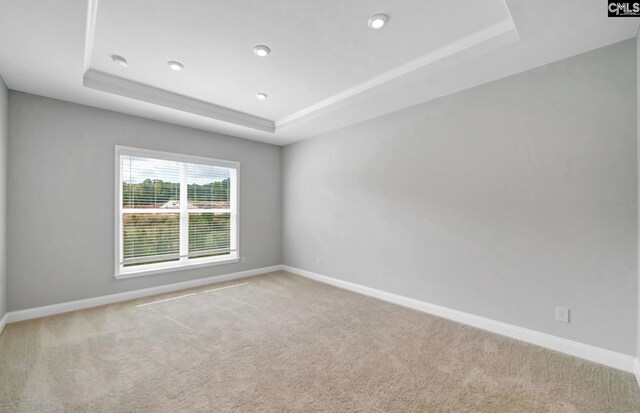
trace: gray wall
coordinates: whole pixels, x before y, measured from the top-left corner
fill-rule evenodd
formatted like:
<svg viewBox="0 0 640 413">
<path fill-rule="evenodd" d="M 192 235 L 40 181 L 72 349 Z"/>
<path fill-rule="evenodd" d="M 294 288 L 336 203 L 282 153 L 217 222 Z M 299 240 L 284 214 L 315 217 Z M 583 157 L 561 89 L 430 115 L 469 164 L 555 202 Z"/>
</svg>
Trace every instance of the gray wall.
<svg viewBox="0 0 640 413">
<path fill-rule="evenodd" d="M 8 91 L 1 77 L 0 79 L 0 319 L 5 315 L 7 308 L 6 249 L 6 238 L 7 230 L 6 226 L 7 222 L 7 194 L 6 190 L 7 182 L 7 152 L 8 130 Z"/>
<path fill-rule="evenodd" d="M 12 91 L 9 95 L 9 161 L 8 240 L 8 307 L 10 311 L 69 301 L 273 265 L 281 264 L 281 147 L 201 131 Z M 121 280 L 114 280 L 114 145 L 122 145 L 239 161 L 241 165 L 240 198 L 240 250 L 247 263 L 229 264 Z"/>
<path fill-rule="evenodd" d="M 632 355 L 636 355 L 637 277 L 636 64 L 634 40 L 629 40 L 286 147 L 283 154 L 284 264 Z M 571 308 L 571 324 L 554 321 L 556 305 Z"/>
<path fill-rule="evenodd" d="M 636 83 L 637 97 L 636 101 L 637 107 L 636 106 L 637 113 L 636 117 L 637 121 L 637 160 L 640 160 L 640 39 L 637 37 L 640 36 L 640 30 L 635 39 L 636 49 Z M 639 271 L 638 272 L 638 321 L 636 338 L 637 342 L 637 354 L 640 358 L 640 243 L 639 241 L 638 260 L 639 264 L 638 267 Z M 637 165 L 638 181 L 639 186 L 638 195 L 638 205 L 640 205 L 640 165 Z M 638 235 L 640 241 L 640 218 L 639 219 Z M 637 378 L 640 385 L 640 375 Z M 638 215 L 640 216 L 640 210 Z"/>
</svg>

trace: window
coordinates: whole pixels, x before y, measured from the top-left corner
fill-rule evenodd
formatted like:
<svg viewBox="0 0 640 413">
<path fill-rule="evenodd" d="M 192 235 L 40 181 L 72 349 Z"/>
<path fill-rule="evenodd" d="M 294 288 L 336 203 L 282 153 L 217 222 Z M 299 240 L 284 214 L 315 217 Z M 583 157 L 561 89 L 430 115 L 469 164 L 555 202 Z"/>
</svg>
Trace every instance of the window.
<svg viewBox="0 0 640 413">
<path fill-rule="evenodd" d="M 238 261 L 238 223 L 237 204 L 239 163 L 234 162 L 116 146 L 116 186 L 116 278 L 126 278 L 151 272 L 159 272 L 186 266 L 231 262 Z"/>
</svg>

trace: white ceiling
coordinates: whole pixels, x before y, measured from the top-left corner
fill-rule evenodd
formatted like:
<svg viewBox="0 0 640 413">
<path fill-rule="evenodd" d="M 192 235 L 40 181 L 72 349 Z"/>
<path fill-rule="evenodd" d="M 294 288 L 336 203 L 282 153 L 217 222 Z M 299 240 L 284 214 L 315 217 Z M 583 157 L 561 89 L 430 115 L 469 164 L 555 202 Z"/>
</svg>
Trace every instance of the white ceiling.
<svg viewBox="0 0 640 413">
<path fill-rule="evenodd" d="M 606 9 L 601 0 L 513 0 L 460 0 L 453 2 L 426 0 L 361 0 L 357 1 L 247 0 L 222 1 L 202 0 L 100 0 L 58 0 L 54 1 L 0 0 L 0 73 L 9 88 L 164 121 L 276 144 L 285 144 L 316 135 L 635 36 L 639 24 L 636 18 L 606 18 Z M 387 13 L 390 18 L 388 25 L 376 32 L 366 26 L 367 19 L 375 13 Z M 272 54 L 262 59 L 254 55 L 251 48 L 259 43 L 270 46 Z M 123 55 L 129 62 L 127 69 L 112 64 L 111 54 Z M 169 70 L 165 62 L 176 59 L 186 66 L 180 73 Z M 270 98 L 262 102 L 254 97 L 257 92 L 268 92 Z"/>
<path fill-rule="evenodd" d="M 310 1 L 290 0 L 269 1 L 257 0 L 212 1 L 207 0 L 103 0 L 98 5 L 91 61 L 91 67 L 97 70 L 268 119 L 280 119 L 432 52 L 437 49 L 509 18 L 503 0 L 458 0 L 452 5 L 442 1 L 428 0 L 351 1 L 337 0 Z M 367 18 L 378 12 L 388 13 L 392 18 L 383 30 L 372 30 L 367 25 Z M 256 44 L 267 44 L 273 51 L 267 58 L 259 58 L 252 52 Z M 115 53 L 126 57 L 131 65 L 126 69 L 113 65 L 110 56 Z M 171 72 L 165 64 L 170 60 L 180 61 L 187 68 L 179 73 Z M 259 101 L 254 94 L 264 91 L 270 95 L 268 101 Z M 446 14 L 454 14 L 456 19 L 442 19 Z"/>
</svg>

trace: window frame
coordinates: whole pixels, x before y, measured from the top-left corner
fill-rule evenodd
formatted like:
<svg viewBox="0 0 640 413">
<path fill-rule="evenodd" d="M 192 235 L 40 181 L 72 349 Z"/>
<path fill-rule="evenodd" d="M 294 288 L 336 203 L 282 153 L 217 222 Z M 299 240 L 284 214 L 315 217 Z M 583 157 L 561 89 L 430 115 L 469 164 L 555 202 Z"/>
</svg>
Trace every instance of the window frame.
<svg viewBox="0 0 640 413">
<path fill-rule="evenodd" d="M 114 278 L 123 279 L 160 273 L 176 271 L 200 267 L 233 263 L 240 261 L 240 250 L 239 229 L 240 213 L 239 202 L 240 162 L 140 148 L 115 145 L 115 186 L 114 257 Z M 123 195 L 121 155 L 145 157 L 184 163 L 200 164 L 228 168 L 235 172 L 235 180 L 233 175 L 230 180 L 230 213 L 231 217 L 230 230 L 230 248 L 235 250 L 228 254 L 211 257 L 183 257 L 176 261 L 146 264 L 131 268 L 127 268 L 122 265 L 123 259 L 123 209 Z M 182 203 L 185 207 L 174 211 L 179 215 L 181 222 L 186 209 L 186 222 L 189 215 L 188 203 Z M 193 209 L 192 211 L 198 213 L 213 212 L 207 209 Z M 188 231 L 186 231 L 186 242 L 188 243 Z M 181 199 L 182 195 L 182 176 L 181 178 Z M 186 195 L 187 186 L 183 190 Z M 181 235 L 181 243 L 185 241 Z"/>
</svg>

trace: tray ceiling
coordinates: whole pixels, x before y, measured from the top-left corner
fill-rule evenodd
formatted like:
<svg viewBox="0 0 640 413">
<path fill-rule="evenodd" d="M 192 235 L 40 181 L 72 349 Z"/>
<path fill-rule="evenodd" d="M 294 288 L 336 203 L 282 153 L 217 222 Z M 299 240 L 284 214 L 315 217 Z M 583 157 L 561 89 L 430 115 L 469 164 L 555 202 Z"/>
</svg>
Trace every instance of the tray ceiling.
<svg viewBox="0 0 640 413">
<path fill-rule="evenodd" d="M 9 88 L 217 132 L 283 145 L 339 128 L 634 36 L 639 24 L 633 19 L 609 19 L 598 0 L 535 1 L 471 0 L 440 2 L 429 0 L 362 1 L 238 0 L 231 2 L 203 0 L 62 0 L 36 3 L 29 0 L 0 0 L 0 72 Z M 367 26 L 367 19 L 378 12 L 390 16 L 387 25 L 377 31 Z M 268 45 L 272 52 L 264 58 L 253 54 L 254 45 Z M 112 55 L 124 56 L 129 63 L 126 68 L 113 64 Z M 179 61 L 185 68 L 178 72 L 169 69 L 167 61 Z M 259 92 L 268 94 L 266 101 L 255 98 Z"/>
</svg>

